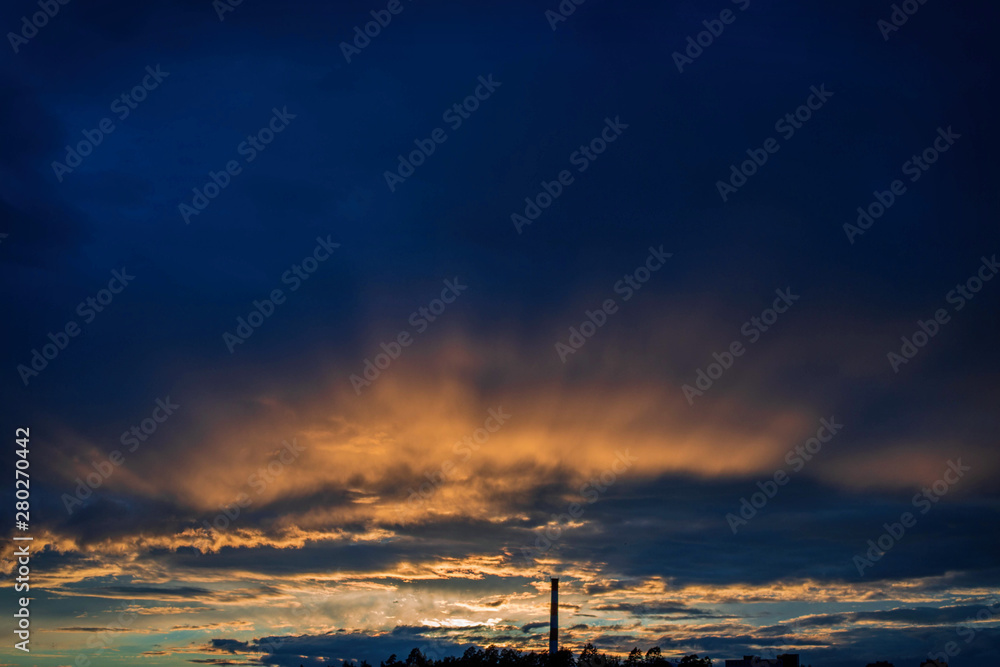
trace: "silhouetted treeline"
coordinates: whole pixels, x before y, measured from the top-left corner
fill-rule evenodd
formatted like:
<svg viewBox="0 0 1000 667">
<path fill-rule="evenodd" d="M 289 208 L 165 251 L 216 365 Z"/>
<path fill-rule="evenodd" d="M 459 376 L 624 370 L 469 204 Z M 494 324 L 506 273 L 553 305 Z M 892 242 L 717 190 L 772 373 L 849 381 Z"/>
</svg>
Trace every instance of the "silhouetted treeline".
<svg viewBox="0 0 1000 667">
<path fill-rule="evenodd" d="M 489 647 L 485 650 L 477 647 L 470 647 L 460 657 L 448 656 L 437 659 L 427 657 L 417 648 L 412 649 L 405 661 L 400 661 L 395 654 L 380 663 L 380 667 L 711 667 L 711 659 L 690 655 L 674 660 L 664 659 L 660 647 L 653 647 L 644 653 L 635 647 L 624 660 L 617 656 L 601 653 L 588 642 L 578 656 L 565 649 L 559 651 L 551 661 L 548 652 L 523 652 L 508 648 Z M 345 663 L 343 667 L 372 667 L 365 660 L 359 664 L 352 662 Z"/>
</svg>

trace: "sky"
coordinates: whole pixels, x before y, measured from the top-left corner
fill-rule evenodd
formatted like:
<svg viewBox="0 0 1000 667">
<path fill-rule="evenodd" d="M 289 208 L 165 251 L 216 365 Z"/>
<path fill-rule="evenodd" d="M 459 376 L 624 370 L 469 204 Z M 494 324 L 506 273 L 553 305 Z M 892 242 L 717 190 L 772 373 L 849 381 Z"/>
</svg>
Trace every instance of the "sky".
<svg viewBox="0 0 1000 667">
<path fill-rule="evenodd" d="M 11 0 L 0 13 L 7 51 L 0 58 L 0 260 L 4 305 L 2 547 L 3 665 L 318 665 L 406 656 L 414 646 L 437 658 L 488 644 L 538 651 L 547 649 L 549 577 L 560 577 L 561 646 L 625 654 L 633 647 L 722 658 L 795 652 L 815 667 L 851 667 L 886 659 L 901 667 L 942 655 L 954 667 L 993 667 L 1000 652 L 997 329 L 1000 298 L 994 75 L 996 7 L 948 3 L 703 1 L 458 3 L 418 0 L 277 3 L 189 0 L 148 3 Z M 25 530 L 16 526 L 18 464 L 30 480 Z M 23 596 L 29 596 L 30 636 L 13 632 Z M 25 547 L 31 575 L 16 581 Z"/>
</svg>

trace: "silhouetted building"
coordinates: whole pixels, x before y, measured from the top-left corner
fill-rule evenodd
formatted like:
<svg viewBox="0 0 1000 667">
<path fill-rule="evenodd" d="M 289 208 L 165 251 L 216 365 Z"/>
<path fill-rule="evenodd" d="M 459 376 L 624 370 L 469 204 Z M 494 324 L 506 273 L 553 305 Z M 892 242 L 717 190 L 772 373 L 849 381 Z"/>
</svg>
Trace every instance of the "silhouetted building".
<svg viewBox="0 0 1000 667">
<path fill-rule="evenodd" d="M 558 648 L 558 578 L 553 577 L 551 581 L 550 625 L 549 652 L 549 656 L 557 656 Z"/>
<path fill-rule="evenodd" d="M 755 656 L 745 656 L 740 660 L 725 660 L 725 667 L 799 667 L 799 654 L 784 654 L 772 659 L 767 659 Z"/>
<path fill-rule="evenodd" d="M 893 664 L 886 661 L 879 661 L 875 663 L 868 663 L 867 667 L 894 667 Z"/>
<path fill-rule="evenodd" d="M 921 663 L 921 667 L 948 667 L 948 663 L 943 662 L 938 660 L 931 659 L 925 661 Z"/>
</svg>

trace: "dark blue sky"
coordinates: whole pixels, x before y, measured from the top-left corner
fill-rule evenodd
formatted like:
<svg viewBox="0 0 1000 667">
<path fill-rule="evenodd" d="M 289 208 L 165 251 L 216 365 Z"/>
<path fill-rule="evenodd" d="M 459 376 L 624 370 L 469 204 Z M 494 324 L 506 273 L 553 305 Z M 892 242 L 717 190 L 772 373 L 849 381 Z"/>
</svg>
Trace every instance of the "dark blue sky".
<svg viewBox="0 0 1000 667">
<path fill-rule="evenodd" d="M 456 650 L 473 643 L 544 649 L 545 577 L 557 570 L 564 577 L 566 643 L 626 652 L 634 645 L 723 657 L 792 649 L 816 666 L 845 667 L 880 658 L 911 665 L 954 640 L 962 646 L 952 665 L 986 667 L 1000 651 L 994 610 L 967 644 L 955 626 L 994 603 L 998 566 L 997 351 L 997 169 L 995 8 L 928 1 L 885 39 L 878 22 L 891 20 L 892 3 L 585 2 L 551 28 L 556 2 L 478 4 L 401 0 L 390 20 L 348 63 L 343 44 L 388 3 L 242 3 L 219 16 L 220 2 L 70 2 L 32 32 L 37 4 L 17 0 L 0 13 L 9 50 L 0 60 L 0 268 L 5 286 L 4 433 L 31 426 L 32 526 L 38 572 L 37 664 L 66 665 L 126 602 L 136 620 L 115 634 L 115 661 L 170 665 L 216 657 L 283 665 L 328 657 L 378 660 L 435 638 Z M 917 516 L 905 537 L 862 574 L 852 560 L 907 510 Z M 743 528 L 726 519 L 781 469 L 791 478 Z M 831 417 L 845 426 L 798 470 L 791 455 Z M 969 467 L 924 514 L 914 498 L 960 460 Z M 581 496 L 586 512 L 561 528 L 555 547 L 522 555 Z M 590 502 L 585 488 L 627 449 L 637 460 Z M 528 226 L 511 220 L 533 200 L 564 173 L 560 193 Z M 861 234 L 844 230 L 879 198 L 899 179 L 891 206 Z M 431 142 L 435 148 L 405 181 L 386 185 L 400 158 Z M 719 33 L 678 71 L 679 53 L 710 27 Z M 224 185 L 196 215 L 185 210 L 213 176 Z M 903 345 L 940 309 L 935 334 L 917 349 Z M 229 526 L 205 528 L 239 497 L 248 502 Z M 238 326 L 281 289 L 250 337 Z M 292 657 L 254 642 L 294 634 Z M 123 461 L 89 487 L 84 480 L 118 452 Z M 726 369 L 710 366 L 737 342 L 743 346 Z M 2 512 L 13 524 L 13 486 L 6 485 Z M 76 166 L 66 152 L 98 143 Z M 310 621 L 287 615 L 306 604 Z M 720 180 L 740 187 L 720 197 Z"/>
</svg>

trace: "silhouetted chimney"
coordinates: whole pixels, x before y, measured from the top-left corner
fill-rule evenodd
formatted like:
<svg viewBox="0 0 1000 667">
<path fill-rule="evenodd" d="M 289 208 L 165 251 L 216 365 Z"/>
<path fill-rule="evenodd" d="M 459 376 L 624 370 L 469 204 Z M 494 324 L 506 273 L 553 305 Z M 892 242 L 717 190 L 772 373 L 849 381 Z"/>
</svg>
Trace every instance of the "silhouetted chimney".
<svg viewBox="0 0 1000 667">
<path fill-rule="evenodd" d="M 551 596 L 550 619 L 549 657 L 553 659 L 558 650 L 558 578 L 551 578 Z"/>
</svg>

